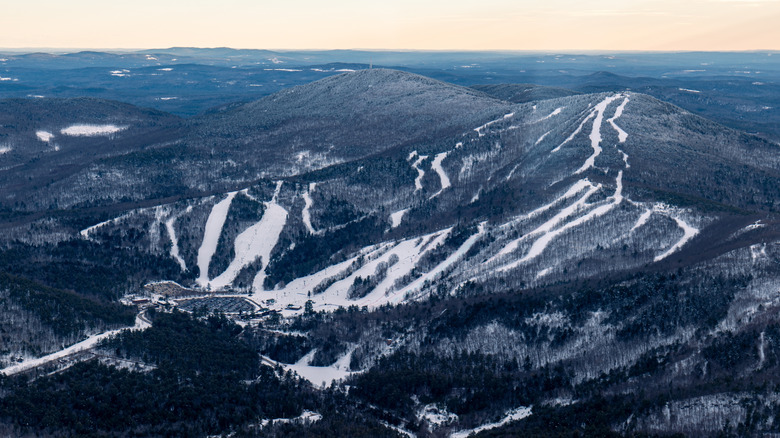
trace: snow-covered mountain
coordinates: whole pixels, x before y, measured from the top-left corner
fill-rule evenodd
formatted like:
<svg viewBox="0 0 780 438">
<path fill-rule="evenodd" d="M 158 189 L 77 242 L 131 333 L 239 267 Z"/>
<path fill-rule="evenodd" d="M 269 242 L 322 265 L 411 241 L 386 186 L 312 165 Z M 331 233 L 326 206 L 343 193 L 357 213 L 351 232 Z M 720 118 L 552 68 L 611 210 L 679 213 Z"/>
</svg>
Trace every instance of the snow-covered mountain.
<svg viewBox="0 0 780 438">
<path fill-rule="evenodd" d="M 63 137 L 122 144 L 123 135 L 150 136 L 150 141 L 116 154 L 97 154 L 63 177 L 22 186 L 28 199 L 21 207 L 18 194 L 5 192 L 5 246 L 41 244 L 108 246 L 166 261 L 165 269 L 145 271 L 144 281 L 174 280 L 194 291 L 240 294 L 292 318 L 305 309 L 333 313 L 336 327 L 345 308 L 364 308 L 380 320 L 388 305 L 433 306 L 442 315 L 398 316 L 399 325 L 363 326 L 311 354 L 307 361 L 378 374 L 397 351 L 447 358 L 458 352 L 492 355 L 501 363 L 525 367 L 516 384 L 559 366 L 567 381 L 529 400 L 563 407 L 587 397 L 575 385 L 603 384 L 604 393 L 617 394 L 671 382 L 683 386 L 718 359 L 712 351 L 725 334 L 761 333 L 761 368 L 767 366 L 765 337 L 777 304 L 779 239 L 776 212 L 780 205 L 780 146 L 719 125 L 648 96 L 633 92 L 578 94 L 517 104 L 408 73 L 378 69 L 347 73 L 278 93 L 256 102 L 220 108 L 186 122 L 160 116 L 135 125 L 126 118 L 37 123 L 7 136 L 36 135 L 41 148 Z M 643 432 L 689 430 L 654 418 L 667 414 L 648 408 L 620 427 Z M 0 163 L 18 153 L 27 168 L 36 169 L 33 150 L 10 145 Z M 678 401 L 664 407 L 679 412 L 709 401 L 676 394 Z M 634 368 L 657 360 L 649 375 Z M 14 165 L 9 160 L 0 177 L 9 179 Z M 311 331 L 312 343 L 324 342 L 325 334 Z M 357 394 L 369 384 L 356 378 Z M 411 388 L 407 398 L 427 396 Z"/>
</svg>

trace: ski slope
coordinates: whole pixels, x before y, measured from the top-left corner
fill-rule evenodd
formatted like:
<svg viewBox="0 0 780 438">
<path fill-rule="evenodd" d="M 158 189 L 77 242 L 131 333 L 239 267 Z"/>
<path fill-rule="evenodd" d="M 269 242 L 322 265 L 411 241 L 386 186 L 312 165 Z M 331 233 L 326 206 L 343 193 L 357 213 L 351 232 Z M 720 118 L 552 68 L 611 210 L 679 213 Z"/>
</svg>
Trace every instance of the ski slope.
<svg viewBox="0 0 780 438">
<path fill-rule="evenodd" d="M 626 106 L 629 101 L 629 97 L 625 96 L 623 102 L 618 107 L 615 112 L 613 116 L 608 121 L 618 134 L 620 143 L 625 143 L 626 139 L 627 141 L 628 134 L 615 123 L 615 120 L 621 117 L 624 110 Z"/>
<path fill-rule="evenodd" d="M 270 259 L 271 252 L 276 245 L 287 220 L 288 212 L 274 201 L 265 204 L 266 208 L 261 220 L 245 230 L 236 237 L 234 245 L 235 258 L 231 262 L 224 272 L 208 283 L 215 289 L 222 289 L 232 284 L 242 269 L 256 260 L 261 259 L 263 265 L 260 272 L 263 273 Z M 260 281 L 260 287 L 264 278 L 264 274 L 259 280 L 256 276 L 255 281 Z M 257 287 L 256 282 L 253 282 L 253 287 Z"/>
<path fill-rule="evenodd" d="M 199 269 L 199 276 L 196 282 L 200 287 L 205 288 L 209 286 L 208 272 L 211 259 L 215 253 L 222 230 L 231 204 L 233 199 L 238 192 L 230 192 L 223 200 L 214 205 L 205 225 L 204 236 L 198 252 L 197 261 L 197 265 Z"/>
<path fill-rule="evenodd" d="M 481 432 L 497 428 L 505 425 L 513 421 L 517 421 L 526 418 L 532 414 L 532 407 L 522 407 L 506 412 L 505 416 L 500 420 L 496 422 L 486 424 L 473 429 L 458 431 L 450 434 L 450 438 L 464 438 L 481 433 Z"/>
<path fill-rule="evenodd" d="M 302 221 L 307 230 L 311 234 L 316 234 L 311 222 L 311 218 L 310 209 L 313 203 L 312 199 L 310 195 L 316 188 L 316 183 L 310 183 L 307 191 L 302 194 L 305 203 L 304 207 L 302 211 Z"/>
<path fill-rule="evenodd" d="M 657 262 L 663 260 L 679 250 L 689 241 L 698 234 L 699 230 L 686 222 L 677 216 L 668 216 L 674 220 L 684 233 L 683 237 L 678 240 L 673 246 L 663 253 L 655 257 L 653 261 Z"/>
<path fill-rule="evenodd" d="M 143 315 L 139 313 L 136 317 L 134 326 L 117 329 L 93 335 L 82 341 L 72 345 L 66 348 L 42 357 L 26 360 L 20 363 L 5 368 L 0 371 L 4 375 L 9 376 L 23 372 L 76 353 L 94 348 L 99 342 L 125 330 L 143 330 L 151 326 Z"/>
<path fill-rule="evenodd" d="M 602 139 L 601 132 L 601 128 L 604 117 L 604 113 L 609 104 L 620 97 L 622 95 L 615 95 L 606 98 L 601 102 L 592 110 L 595 115 L 595 117 L 589 137 L 593 151 L 592 155 L 586 159 L 585 163 L 574 173 L 578 174 L 583 172 L 590 168 L 594 167 L 595 163 L 595 159 L 599 156 L 602 151 L 601 143 Z"/>
<path fill-rule="evenodd" d="M 447 156 L 449 152 L 444 152 L 436 155 L 432 163 L 432 169 L 436 172 L 440 179 L 440 184 L 441 186 L 439 190 L 428 199 L 431 199 L 437 196 L 444 190 L 450 187 L 451 183 L 449 178 L 446 173 L 442 167 L 442 162 Z"/>
<path fill-rule="evenodd" d="M 178 215 L 173 215 L 165 222 L 165 226 L 171 241 L 170 255 L 179 264 L 182 271 L 186 271 L 187 269 L 186 263 L 180 254 L 179 249 L 178 241 L 174 226 L 175 222 L 181 215 L 190 213 L 192 210 L 192 206 L 188 206 L 186 210 L 182 213 Z"/>
<path fill-rule="evenodd" d="M 493 124 L 510 118 L 514 116 L 515 112 L 511 112 L 507 114 L 506 114 L 502 117 L 488 122 L 474 129 L 477 133 L 479 137 L 483 137 L 485 135 L 482 131 Z"/>
<path fill-rule="evenodd" d="M 572 134 L 568 137 L 559 145 L 550 152 L 553 153 L 557 152 L 565 145 L 571 141 L 580 133 L 584 126 L 590 119 L 594 117 L 595 114 L 592 110 L 588 115 L 578 126 Z"/>
<path fill-rule="evenodd" d="M 422 185 L 422 180 L 426 172 L 419 167 L 421 163 L 429 157 L 426 155 L 418 155 L 416 151 L 415 151 L 410 154 L 408 159 L 410 160 L 417 156 L 417 160 L 412 163 L 413 168 L 419 173 L 414 182 L 415 186 L 415 192 L 422 190 L 423 186 Z"/>
</svg>

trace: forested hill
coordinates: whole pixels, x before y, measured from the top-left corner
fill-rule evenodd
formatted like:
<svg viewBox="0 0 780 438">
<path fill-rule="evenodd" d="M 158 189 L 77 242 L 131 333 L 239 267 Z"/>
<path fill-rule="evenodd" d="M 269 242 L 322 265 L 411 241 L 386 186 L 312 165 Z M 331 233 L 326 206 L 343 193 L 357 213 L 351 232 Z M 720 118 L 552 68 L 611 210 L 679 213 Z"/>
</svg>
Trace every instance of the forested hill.
<svg viewBox="0 0 780 438">
<path fill-rule="evenodd" d="M 0 176 L 10 178 L 18 165 L 30 170 L 28 182 L 4 193 L 2 272 L 8 272 L 8 311 L 25 308 L 27 320 L 52 328 L 41 311 L 23 306 L 39 295 L 48 308 L 74 307 L 72 338 L 126 323 L 126 309 L 111 304 L 126 293 L 155 299 L 160 313 L 148 330 L 126 334 L 104 346 L 101 354 L 139 367 L 116 376 L 124 384 L 145 388 L 157 379 L 172 389 L 187 388 L 208 420 L 192 422 L 193 433 L 304 434 L 305 422 L 263 429 L 262 419 L 292 418 L 314 409 L 325 417 L 313 431 L 347 427 L 340 411 L 355 413 L 355 433 L 377 430 L 432 436 L 474 432 L 543 435 L 555 429 L 580 434 L 774 431 L 779 404 L 774 390 L 779 272 L 780 147 L 762 137 L 731 129 L 644 94 L 630 91 L 570 94 L 524 102 L 516 87 L 468 89 L 397 70 L 371 69 L 337 75 L 249 102 L 220 107 L 189 120 L 106 102 L 83 102 L 115 109 L 112 118 L 90 118 L 69 100 L 56 121 L 29 122 L 30 106 L 15 130 L 6 127 L 9 145 Z M 117 370 L 92 363 L 38 381 L 32 394 L 20 382 L 7 382 L 5 402 L 52 396 L 66 412 L 75 390 L 91 378 L 110 382 Z M 184 332 L 193 333 L 193 352 L 209 341 L 242 353 L 228 362 L 202 355 L 177 364 L 163 344 Z M 185 430 L 190 417 L 175 413 L 151 420 L 127 407 L 143 433 Z M 242 400 L 222 415 L 225 399 L 204 397 L 216 379 L 226 379 L 226 390 Z M 16 430 L 36 415 L 16 411 L 4 420 Z M 82 151 L 79 165 L 55 158 L 67 147 Z M 208 310 L 232 307 L 238 301 L 230 315 L 242 324 L 236 327 Z M 190 404 L 162 397 L 149 400 L 150 409 Z M 280 393 L 292 394 L 286 409 L 270 409 Z M 48 427 L 78 434 L 61 416 Z M 101 433 L 129 432 L 108 421 L 100 423 Z M 178 291 L 176 297 L 152 297 L 154 288 Z M 39 163 L 56 163 L 63 171 L 50 174 Z M 281 370 L 295 371 L 312 384 L 297 381 Z M 79 411 L 79 418 L 88 418 L 100 403 Z M 4 325 L 19 331 L 20 322 L 6 318 Z M 8 344 L 7 361 L 21 354 Z M 256 395 L 267 382 L 274 394 Z M 57 351 L 50 341 L 37 354 Z M 62 379 L 51 393 L 48 379 Z M 35 294 L 19 293 L 19 283 Z"/>
</svg>

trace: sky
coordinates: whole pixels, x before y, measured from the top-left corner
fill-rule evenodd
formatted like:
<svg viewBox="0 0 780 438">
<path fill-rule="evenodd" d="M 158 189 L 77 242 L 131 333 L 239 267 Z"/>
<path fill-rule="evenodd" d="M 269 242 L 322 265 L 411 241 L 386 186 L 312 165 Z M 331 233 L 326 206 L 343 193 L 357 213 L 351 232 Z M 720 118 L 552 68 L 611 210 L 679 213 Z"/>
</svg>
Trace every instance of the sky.
<svg viewBox="0 0 780 438">
<path fill-rule="evenodd" d="M 0 48 L 43 48 L 142 49 L 178 46 L 272 49 L 396 49 L 423 50 L 648 50 L 661 51 L 714 50 L 779 50 L 780 43 L 780 0 L 381 0 L 146 0 L 122 1 L 90 0 L 3 0 L 0 22 Z"/>
</svg>

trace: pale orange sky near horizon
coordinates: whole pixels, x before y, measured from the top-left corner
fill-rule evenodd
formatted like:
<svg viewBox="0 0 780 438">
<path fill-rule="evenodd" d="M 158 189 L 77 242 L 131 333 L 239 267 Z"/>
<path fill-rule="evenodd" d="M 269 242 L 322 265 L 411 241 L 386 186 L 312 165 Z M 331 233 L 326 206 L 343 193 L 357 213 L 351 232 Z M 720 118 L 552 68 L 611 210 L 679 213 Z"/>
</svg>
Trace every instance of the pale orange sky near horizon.
<svg viewBox="0 0 780 438">
<path fill-rule="evenodd" d="M 0 48 L 155 48 L 182 46 L 276 49 L 358 49 L 479 50 L 654 50 L 662 51 L 705 50 L 780 50 L 780 0 L 552 0 L 540 1 L 518 0 L 399 0 L 380 2 L 352 0 L 289 0 L 282 2 L 239 0 L 137 0 L 133 2 L 109 2 L 93 0 L 26 0 L 4 5 L 0 23 Z"/>
</svg>

